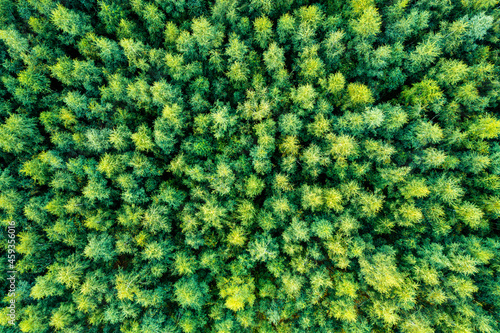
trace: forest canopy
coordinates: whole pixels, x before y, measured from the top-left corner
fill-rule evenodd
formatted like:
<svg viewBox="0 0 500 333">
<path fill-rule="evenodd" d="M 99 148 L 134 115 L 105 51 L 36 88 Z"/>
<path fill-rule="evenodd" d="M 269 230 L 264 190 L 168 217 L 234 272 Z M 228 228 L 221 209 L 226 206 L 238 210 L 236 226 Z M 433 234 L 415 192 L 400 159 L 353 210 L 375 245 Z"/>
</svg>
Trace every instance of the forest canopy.
<svg viewBox="0 0 500 333">
<path fill-rule="evenodd" d="M 500 11 L 498 0 L 320 0 L 0 0 L 0 242 L 1 286 L 0 331 L 8 333 L 98 333 L 293 332 L 494 333 L 500 331 Z M 10 271 L 15 271 L 15 298 L 8 297 Z M 9 319 L 11 300 L 15 300 L 15 321 Z"/>
</svg>

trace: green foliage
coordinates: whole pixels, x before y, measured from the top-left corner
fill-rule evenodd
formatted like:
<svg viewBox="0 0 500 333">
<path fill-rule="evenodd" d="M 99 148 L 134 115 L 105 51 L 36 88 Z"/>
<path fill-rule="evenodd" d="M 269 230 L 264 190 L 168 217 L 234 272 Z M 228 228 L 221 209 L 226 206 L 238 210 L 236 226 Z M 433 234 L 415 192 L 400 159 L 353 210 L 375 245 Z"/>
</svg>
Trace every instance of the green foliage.
<svg viewBox="0 0 500 333">
<path fill-rule="evenodd" d="M 201 284 L 193 277 L 188 279 L 184 278 L 179 280 L 174 284 L 174 288 L 175 300 L 181 307 L 186 308 L 200 309 L 204 304 L 204 299 L 208 291 L 208 286 Z"/>
<path fill-rule="evenodd" d="M 379 33 L 382 22 L 380 15 L 376 7 L 375 7 L 370 4 L 366 8 L 355 10 L 362 14 L 355 20 L 351 23 L 352 28 L 357 35 L 363 38 L 371 37 Z"/>
<path fill-rule="evenodd" d="M 13 114 L 6 118 L 4 124 L 0 125 L 0 146 L 4 152 L 18 154 L 25 153 L 32 154 L 37 151 L 38 145 L 42 142 L 43 138 L 37 128 L 35 119 L 26 117 L 25 115 Z"/>
<path fill-rule="evenodd" d="M 90 25 L 86 21 L 89 19 L 83 15 L 72 10 L 66 8 L 62 5 L 58 4 L 56 8 L 52 11 L 51 16 L 51 20 L 55 26 L 64 32 L 72 36 L 82 36 L 91 29 Z"/>
<path fill-rule="evenodd" d="M 4 294 L 0 311 L 1 332 L 149 332 L 444 332 L 500 332 L 499 228 L 500 204 L 499 31 L 498 0 L 347 1 L 237 0 L 100 0 L 94 1 L 0 0 L 0 214 L 4 232 L 0 236 L 3 269 L 16 271 L 16 320 L 12 327 L 8 316 L 11 297 Z M 13 253 L 9 223 L 15 222 L 15 262 L 7 256 Z M 8 274 L 0 278 L 4 290 L 10 290 Z"/>
</svg>

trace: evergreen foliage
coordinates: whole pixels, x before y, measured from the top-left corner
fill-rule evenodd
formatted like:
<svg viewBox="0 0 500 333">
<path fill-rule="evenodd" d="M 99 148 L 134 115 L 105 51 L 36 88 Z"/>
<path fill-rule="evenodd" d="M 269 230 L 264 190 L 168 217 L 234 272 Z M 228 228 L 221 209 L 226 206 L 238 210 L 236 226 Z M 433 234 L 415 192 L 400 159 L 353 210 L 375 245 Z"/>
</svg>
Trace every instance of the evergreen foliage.
<svg viewBox="0 0 500 333">
<path fill-rule="evenodd" d="M 16 221 L 16 322 L 8 323 L 9 297 L 1 296 L 0 331 L 11 333 L 86 332 L 161 333 L 218 332 L 376 332 L 417 333 L 500 332 L 500 11 L 497 0 L 422 1 L 197 0 L 0 0 L 0 264 L 8 272 L 8 223 Z M 8 291 L 10 282 L 5 274 L 0 275 L 1 290 Z"/>
</svg>

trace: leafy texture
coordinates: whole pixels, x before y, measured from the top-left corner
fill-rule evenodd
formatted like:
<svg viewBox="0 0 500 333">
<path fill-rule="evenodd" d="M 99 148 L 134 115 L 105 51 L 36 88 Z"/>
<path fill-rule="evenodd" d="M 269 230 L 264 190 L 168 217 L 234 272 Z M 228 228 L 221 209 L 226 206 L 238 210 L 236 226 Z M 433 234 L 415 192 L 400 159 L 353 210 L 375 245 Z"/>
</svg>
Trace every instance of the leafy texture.
<svg viewBox="0 0 500 333">
<path fill-rule="evenodd" d="M 8 222 L 16 221 L 16 319 L 13 326 L 8 321 L 9 296 L 1 299 L 0 331 L 35 333 L 345 332 L 446 333 L 469 332 L 491 333 L 500 331 L 500 154 L 499 9 L 497 0 L 422 1 L 189 0 L 0 0 L 0 264 L 8 271 Z M 5 274 L 0 276 L 2 290 L 9 290 L 10 282 Z"/>
</svg>

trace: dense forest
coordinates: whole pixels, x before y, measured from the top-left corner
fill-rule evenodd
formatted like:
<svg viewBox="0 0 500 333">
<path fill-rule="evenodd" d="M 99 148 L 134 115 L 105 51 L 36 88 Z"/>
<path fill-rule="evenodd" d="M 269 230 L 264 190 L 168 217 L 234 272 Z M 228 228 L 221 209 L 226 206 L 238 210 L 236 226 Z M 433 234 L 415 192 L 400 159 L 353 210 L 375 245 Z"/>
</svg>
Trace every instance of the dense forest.
<svg viewBox="0 0 500 333">
<path fill-rule="evenodd" d="M 451 333 L 500 333 L 500 9 L 498 0 L 214 0 L 0 0 L 0 282 L 1 288 L 0 331 L 7 333 L 196 333 L 200 332 Z"/>
</svg>

